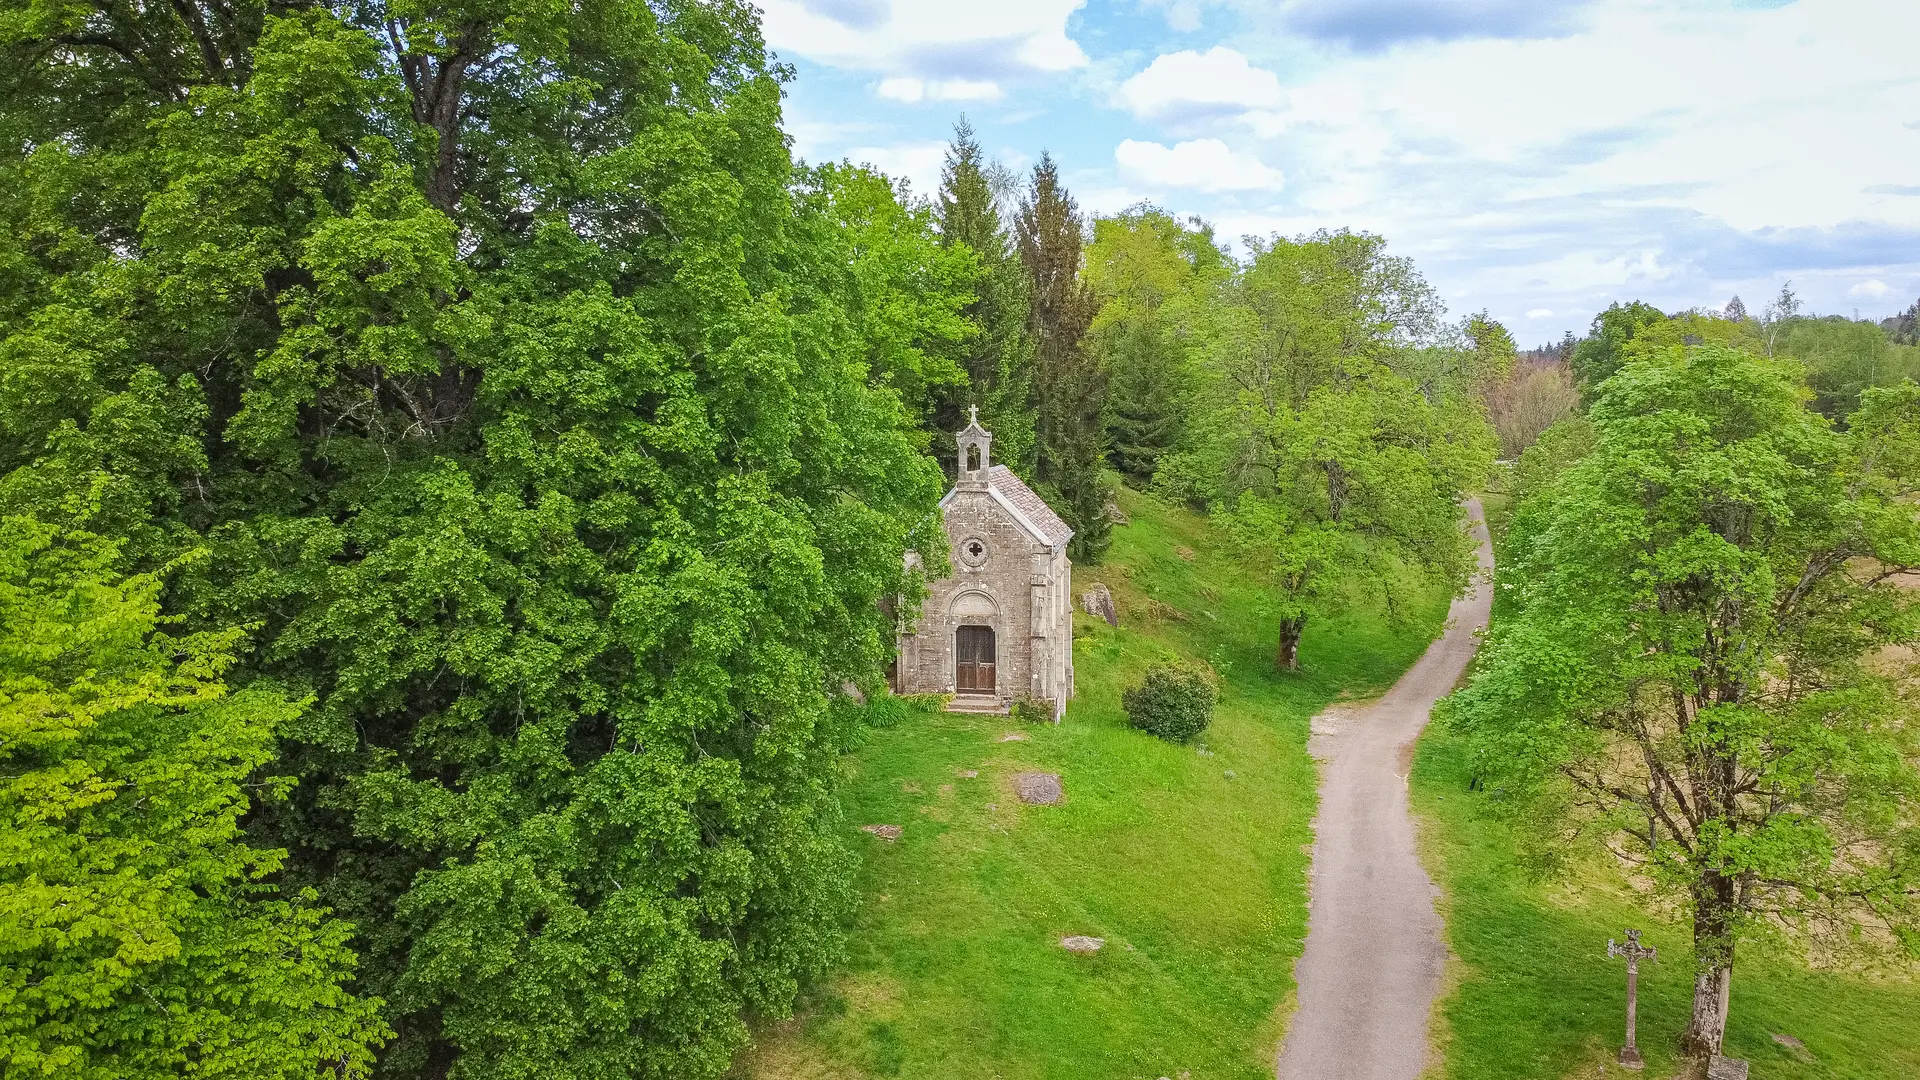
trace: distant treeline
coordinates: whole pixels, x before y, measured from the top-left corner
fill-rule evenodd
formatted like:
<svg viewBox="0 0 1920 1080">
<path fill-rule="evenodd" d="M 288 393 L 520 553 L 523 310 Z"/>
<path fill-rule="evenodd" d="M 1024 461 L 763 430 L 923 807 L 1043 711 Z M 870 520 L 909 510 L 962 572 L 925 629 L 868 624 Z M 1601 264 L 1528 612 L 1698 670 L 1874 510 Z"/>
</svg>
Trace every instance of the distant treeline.
<svg viewBox="0 0 1920 1080">
<path fill-rule="evenodd" d="M 1222 515 L 1248 570 L 1272 583 L 1275 662 L 1288 668 L 1317 613 L 1466 579 L 1472 555 L 1456 509 L 1502 446 L 1523 446 L 1572 409 L 1623 333 L 1766 334 L 1766 347 L 1803 350 L 1836 410 L 1911 353 L 1861 354 L 1852 324 L 1607 314 L 1567 360 L 1517 359 L 1510 335 L 1484 314 L 1449 322 L 1432 288 L 1379 237 L 1343 231 L 1261 239 L 1231 258 L 1204 224 L 1145 206 L 1088 222 L 1047 155 L 1023 178 L 993 164 L 962 122 L 930 199 L 853 164 L 795 162 L 780 123 L 784 69 L 765 51 L 754 7 L 730 0 L 587 1 L 548 7 L 35 3 L 0 23 L 0 964 L 0 1073 L 55 1076 L 720 1077 L 756 1016 L 779 1016 L 843 955 L 855 867 L 838 819 L 840 756 L 857 736 L 899 630 L 891 613 L 921 589 L 903 554 L 945 550 L 937 511 L 954 432 L 977 405 L 1002 460 L 1034 482 L 1075 528 L 1073 558 L 1097 562 L 1108 542 L 1115 481 Z"/>
</svg>

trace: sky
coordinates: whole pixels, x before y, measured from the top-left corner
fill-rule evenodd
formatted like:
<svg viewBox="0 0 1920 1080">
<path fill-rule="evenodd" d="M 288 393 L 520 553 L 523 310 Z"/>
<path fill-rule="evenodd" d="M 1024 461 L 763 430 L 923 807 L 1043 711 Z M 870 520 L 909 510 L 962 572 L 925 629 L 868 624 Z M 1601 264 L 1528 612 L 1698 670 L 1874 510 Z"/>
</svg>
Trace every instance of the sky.
<svg viewBox="0 0 1920 1080">
<path fill-rule="evenodd" d="M 1143 201 L 1210 222 L 1224 241 L 1351 227 L 1387 236 L 1392 253 L 1410 256 L 1457 316 L 1486 309 L 1528 346 L 1582 331 L 1608 302 L 1641 299 L 1669 310 L 1723 306 L 1736 293 L 1756 313 L 1788 283 L 1809 311 L 1881 319 L 1920 299 L 1920 0 L 832 0 L 760 0 L 769 47 L 794 70 L 785 109 L 796 155 L 867 163 L 932 195 L 953 123 L 964 112 L 989 154 L 1022 171 L 1048 150 L 1084 211 L 1109 214 Z"/>
</svg>

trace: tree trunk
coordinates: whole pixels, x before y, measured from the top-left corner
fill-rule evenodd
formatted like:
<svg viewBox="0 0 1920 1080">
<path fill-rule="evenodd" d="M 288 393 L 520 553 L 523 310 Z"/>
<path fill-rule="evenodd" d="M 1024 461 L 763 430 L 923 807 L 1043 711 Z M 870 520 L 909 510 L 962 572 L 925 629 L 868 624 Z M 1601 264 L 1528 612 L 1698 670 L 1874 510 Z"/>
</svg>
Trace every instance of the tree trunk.
<svg viewBox="0 0 1920 1080">
<path fill-rule="evenodd" d="M 1305 622 L 1305 616 L 1280 620 L 1278 645 L 1276 650 L 1275 663 L 1277 669 L 1291 671 L 1298 670 L 1298 649 Z"/>
<path fill-rule="evenodd" d="M 1707 1057 L 1721 1051 L 1728 1014 L 1734 954 L 1733 919 L 1735 912 L 1735 881 L 1714 871 L 1704 871 L 1693 886 L 1696 966 L 1695 989 L 1689 1025 L 1682 1039 L 1682 1050 L 1689 1055 Z"/>
</svg>

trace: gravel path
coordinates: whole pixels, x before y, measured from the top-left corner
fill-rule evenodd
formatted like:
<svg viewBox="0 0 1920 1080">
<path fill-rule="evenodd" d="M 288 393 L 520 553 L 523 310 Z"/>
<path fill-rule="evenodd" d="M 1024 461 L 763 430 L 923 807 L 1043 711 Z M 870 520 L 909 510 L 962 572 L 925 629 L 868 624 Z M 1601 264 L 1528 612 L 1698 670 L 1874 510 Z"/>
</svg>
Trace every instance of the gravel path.
<svg viewBox="0 0 1920 1080">
<path fill-rule="evenodd" d="M 1319 813 L 1316 819 L 1308 938 L 1296 970 L 1299 1006 L 1291 1022 L 1277 1069 L 1281 1080 L 1415 1080 L 1427 1065 L 1429 1016 L 1447 954 L 1433 902 L 1437 892 L 1416 857 L 1406 782 L 1414 742 L 1427 722 L 1432 703 L 1450 692 L 1478 646 L 1475 631 L 1487 624 L 1491 590 L 1484 582 L 1452 605 L 1448 630 L 1383 698 L 1363 708 L 1316 717 L 1309 749 L 1322 763 Z M 1477 500 L 1468 504 L 1480 538 L 1479 563 L 1490 569 L 1492 558 Z"/>
</svg>

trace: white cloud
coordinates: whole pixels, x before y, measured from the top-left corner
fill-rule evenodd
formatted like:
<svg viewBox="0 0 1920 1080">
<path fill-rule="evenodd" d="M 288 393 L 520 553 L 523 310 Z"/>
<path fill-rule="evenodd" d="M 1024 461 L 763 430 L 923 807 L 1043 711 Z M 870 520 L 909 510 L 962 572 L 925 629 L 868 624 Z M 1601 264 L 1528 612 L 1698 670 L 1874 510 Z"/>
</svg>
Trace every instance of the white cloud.
<svg viewBox="0 0 1920 1080">
<path fill-rule="evenodd" d="M 1462 290 L 1509 312 L 1553 311 L 1534 326 L 1580 325 L 1609 299 L 1641 297 L 1668 307 L 1723 303 L 1734 290 L 1789 276 L 1816 289 L 1806 299 L 1825 310 L 1882 300 L 1868 282 L 1891 283 L 1889 298 L 1920 264 L 1910 238 L 1920 234 L 1920 198 L 1912 198 L 1920 137 L 1912 96 L 1920 83 L 1920 4 L 1841 0 L 1771 6 L 1596 0 L 1577 22 L 1548 37 L 1473 35 L 1400 40 L 1385 53 L 1330 49 L 1284 31 L 1236 36 L 1236 47 L 1166 53 L 1124 83 L 1114 103 L 1182 140 L 1214 137 L 1287 172 L 1287 197 L 1263 209 L 1282 218 L 1382 231 L 1451 295 Z"/>
<path fill-rule="evenodd" d="M 1920 200 L 1893 200 L 1862 189 L 1911 180 L 1920 140 L 1903 129 L 1920 69 L 1906 44 L 1920 29 L 1920 5 L 1888 6 L 1879 0 L 1834 0 L 1762 10 L 1688 8 L 1642 0 L 1618 0 L 1595 10 L 1583 32 L 1547 40 L 1480 38 L 1402 45 L 1386 55 L 1336 58 L 1310 74 L 1284 82 L 1280 94 L 1193 91 L 1188 101 L 1209 94 L 1245 101 L 1237 122 L 1263 137 L 1288 140 L 1313 160 L 1326 185 L 1372 202 L 1386 188 L 1411 194 L 1397 176 L 1356 190 L 1348 173 L 1373 174 L 1412 162 L 1483 169 L 1466 195 L 1480 208 L 1515 197 L 1573 197 L 1636 189 L 1633 198 L 1699 210 L 1741 229 L 1798 225 L 1830 226 L 1850 218 L 1889 214 L 1920 224 Z M 1161 95 L 1176 101 L 1180 82 L 1202 77 L 1191 52 L 1160 57 L 1136 82 L 1168 62 L 1171 74 Z"/>
<path fill-rule="evenodd" d="M 1554 314 L 1553 310 L 1546 308 L 1537 308 L 1526 311 L 1525 318 L 1529 320 L 1535 320 L 1547 318 L 1551 318 Z"/>
<path fill-rule="evenodd" d="M 1849 290 L 1849 296 L 1882 299 L 1894 292 L 1893 288 L 1883 281 L 1878 279 L 1871 279 L 1852 286 Z"/>
<path fill-rule="evenodd" d="M 855 163 L 869 166 L 896 181 L 907 180 L 915 196 L 928 197 L 936 193 L 948 144 L 940 141 L 915 141 L 891 145 L 860 147 L 850 149 L 844 157 Z"/>
<path fill-rule="evenodd" d="M 1383 233 L 1456 303 L 1488 308 L 1529 333 L 1579 329 L 1609 300 L 1644 299 L 1670 309 L 1772 295 L 1788 277 L 1815 311 L 1901 307 L 1920 281 L 1920 50 L 1920 2 L 1885 0 L 1696 0 L 1577 0 L 1580 14 L 1537 33 L 1539 21 L 1510 15 L 1529 0 L 1463 0 L 1441 15 L 1439 0 L 1142 0 L 1108 6 L 1078 31 L 1081 0 L 984 0 L 965 6 L 925 0 L 765 0 L 768 38 L 784 58 L 839 69 L 845 75 L 804 76 L 788 97 L 789 129 L 809 159 L 854 155 L 930 191 L 950 108 L 877 108 L 877 101 L 955 102 L 997 90 L 999 108 L 966 107 L 1001 154 L 1051 147 L 1088 209 L 1115 209 L 1144 197 L 1210 218 L 1223 238 L 1346 226 Z M 1394 20 L 1364 34 L 1348 23 L 1368 13 Z M 1336 27 L 1307 17 L 1338 9 L 1354 17 Z M 1434 22 L 1488 15 L 1463 33 Z"/>
<path fill-rule="evenodd" d="M 836 67 L 904 76 L 974 80 L 1021 72 L 1060 72 L 1086 65 L 1089 58 L 1066 31 L 1067 20 L 1086 0 L 970 0 L 965 4 L 919 0 L 868 0 L 864 3 L 818 0 L 763 0 L 763 30 L 770 45 L 783 56 L 795 56 Z"/>
<path fill-rule="evenodd" d="M 1182 114 L 1278 108 L 1285 99 L 1279 79 L 1272 72 L 1253 67 L 1243 54 L 1223 46 L 1216 46 L 1204 53 L 1188 50 L 1159 56 L 1144 70 L 1128 79 L 1119 89 L 1119 102 L 1140 118 L 1157 118 Z"/>
<path fill-rule="evenodd" d="M 1207 138 L 1180 142 L 1171 147 L 1156 143 L 1125 139 L 1115 149 L 1115 159 L 1122 173 L 1144 184 L 1206 192 L 1265 190 L 1277 193 L 1285 181 L 1282 172 L 1264 164 L 1256 157 L 1235 151 L 1219 139 Z"/>
<path fill-rule="evenodd" d="M 904 102 L 915 103 L 925 100 L 938 101 L 995 101 L 1003 96 L 1000 87 L 994 81 L 958 79 L 927 81 L 911 77 L 893 77 L 881 81 L 876 89 L 880 96 Z"/>
</svg>

